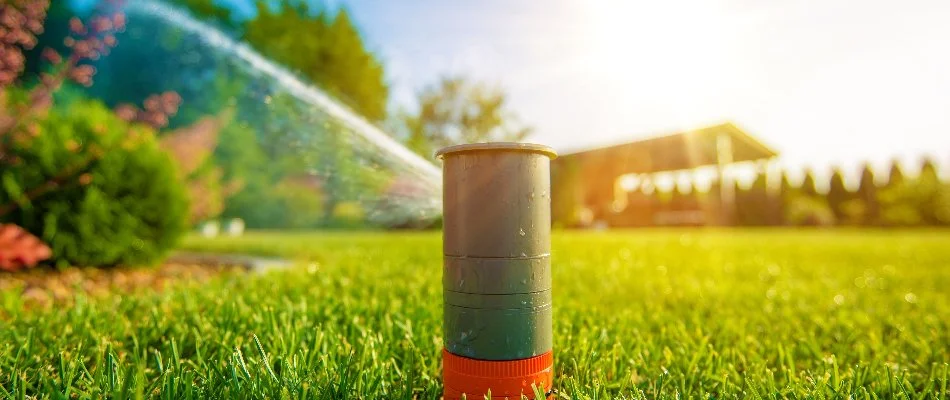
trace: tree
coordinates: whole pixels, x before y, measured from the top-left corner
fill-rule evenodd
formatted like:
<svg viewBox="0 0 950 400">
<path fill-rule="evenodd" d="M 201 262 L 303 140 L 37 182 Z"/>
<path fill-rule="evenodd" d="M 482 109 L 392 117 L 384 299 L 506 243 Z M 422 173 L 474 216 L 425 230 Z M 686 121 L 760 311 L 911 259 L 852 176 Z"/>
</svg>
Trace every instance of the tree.
<svg viewBox="0 0 950 400">
<path fill-rule="evenodd" d="M 935 162 L 931 158 L 927 157 L 922 160 L 921 165 L 920 171 L 919 175 L 917 179 L 921 181 L 929 183 L 932 182 L 937 182 L 940 180 L 938 175 L 937 168 Z"/>
<path fill-rule="evenodd" d="M 835 221 L 834 216 L 827 203 L 820 197 L 797 195 L 789 203 L 786 210 L 787 215 L 786 217 L 789 222 L 794 225 L 805 226 L 826 226 L 833 225 Z"/>
<path fill-rule="evenodd" d="M 213 0 L 174 0 L 173 3 L 186 7 L 195 15 L 203 20 L 208 21 L 227 28 L 236 29 L 239 25 L 235 19 L 230 8 L 218 4 Z"/>
<path fill-rule="evenodd" d="M 771 215 L 771 220 L 776 225 L 787 225 L 789 221 L 787 217 L 788 213 L 787 211 L 795 192 L 794 188 L 789 179 L 788 172 L 784 170 L 781 173 L 780 183 L 779 188 L 772 202 L 773 206 L 770 211 Z"/>
<path fill-rule="evenodd" d="M 806 169 L 804 177 L 799 189 L 799 192 L 803 195 L 811 197 L 815 197 L 818 196 L 815 179 L 813 173 L 812 169 Z"/>
<path fill-rule="evenodd" d="M 929 226 L 943 225 L 950 222 L 946 217 L 950 216 L 947 212 L 947 207 L 950 207 L 950 193 L 948 193 L 948 186 L 941 181 L 934 160 L 928 157 L 922 161 L 920 173 L 917 179 L 918 193 L 920 193 L 920 198 L 917 204 L 918 211 L 922 218 L 922 222 Z"/>
<path fill-rule="evenodd" d="M 835 224 L 835 216 L 830 207 L 826 198 L 818 193 L 815 182 L 814 174 L 811 169 L 806 169 L 804 177 L 800 185 L 797 189 L 790 188 L 784 195 L 784 210 L 786 222 L 793 225 L 812 226 L 826 226 Z M 783 181 L 783 186 L 787 184 Z"/>
<path fill-rule="evenodd" d="M 227 7 L 210 0 L 172 0 L 175 4 L 185 7 L 198 18 L 218 26 L 227 34 L 242 39 L 262 54 L 295 72 L 372 122 L 382 122 L 385 118 L 389 92 L 382 63 L 364 44 L 346 9 L 333 12 L 321 10 L 316 13 L 304 1 L 282 2 L 259 2 L 256 17 L 245 21 L 237 20 Z M 213 49 L 205 41 L 193 40 L 179 27 L 155 16 L 137 13 L 131 15 L 131 28 L 116 37 L 122 45 L 117 52 L 96 64 L 104 75 L 90 93 L 110 105 L 134 101 L 156 91 L 175 91 L 188 100 L 188 108 L 171 123 L 171 128 L 188 126 L 208 115 L 218 115 L 236 99 L 252 104 L 257 112 L 273 89 L 272 84 L 256 78 L 225 52 Z M 238 119 L 246 115 L 239 112 Z"/>
<path fill-rule="evenodd" d="M 828 204 L 836 219 L 840 223 L 847 219 L 846 204 L 850 199 L 851 195 L 850 191 L 845 186 L 843 176 L 839 168 L 835 168 L 829 183 L 829 191 L 827 195 Z"/>
<path fill-rule="evenodd" d="M 874 179 L 873 169 L 866 162 L 863 166 L 858 189 L 855 197 L 860 202 L 861 214 L 861 222 L 867 226 L 878 224 L 880 217 L 880 205 L 878 195 L 878 189 Z"/>
<path fill-rule="evenodd" d="M 276 10 L 269 6 L 271 2 L 257 1 L 257 17 L 245 23 L 243 39 L 263 54 L 301 74 L 352 108 L 370 121 L 379 122 L 385 120 L 389 89 L 385 79 L 384 68 L 379 59 L 367 49 L 347 10 L 341 7 L 332 17 L 324 9 L 314 14 L 306 2 L 297 0 L 283 3 Z"/>
<path fill-rule="evenodd" d="M 903 172 L 900 167 L 900 162 L 896 159 L 892 159 L 889 171 L 888 180 L 884 187 L 893 187 L 899 185 L 904 181 L 904 177 Z"/>
<path fill-rule="evenodd" d="M 372 156 L 365 145 L 347 131 L 346 126 L 310 108 L 309 104 L 299 101 L 286 92 L 269 94 L 268 112 L 256 117 L 234 122 L 224 128 L 219 148 L 215 150 L 214 161 L 222 167 L 223 178 L 243 183 L 241 189 L 228 198 L 222 216 L 244 218 L 250 228 L 303 228 L 353 226 L 358 222 L 354 211 L 378 198 L 382 190 L 381 181 L 391 177 L 372 163 Z M 346 213 L 347 218 L 337 218 Z"/>
<path fill-rule="evenodd" d="M 770 219 L 770 203 L 767 191 L 766 175 L 762 173 L 758 173 L 754 182 L 749 188 L 743 189 L 736 184 L 736 199 L 737 221 L 739 225 L 746 226 L 762 226 L 769 225 Z"/>
<path fill-rule="evenodd" d="M 551 202 L 552 216 L 552 220 L 555 226 L 564 227 L 571 227 L 579 225 L 578 216 L 581 203 L 578 199 L 582 182 L 579 164 L 574 160 L 569 160 L 560 163 L 552 164 L 551 177 L 552 185 L 551 189 L 552 193 Z M 635 192 L 639 193 L 641 192 L 638 188 Z"/>
<path fill-rule="evenodd" d="M 785 217 L 784 219 L 786 200 L 786 195 L 790 190 L 790 184 L 787 175 L 785 171 L 781 171 L 779 186 L 775 189 L 769 189 L 768 180 L 768 176 L 766 176 L 766 194 L 767 198 L 766 215 L 766 224 L 770 226 L 780 226 L 785 224 Z"/>
<path fill-rule="evenodd" d="M 429 87 L 419 94 L 419 109 L 417 115 L 403 115 L 402 120 L 406 143 L 412 150 L 425 157 L 432 157 L 434 151 L 445 146 L 466 143 L 493 141 L 522 141 L 532 130 L 519 123 L 518 119 L 507 107 L 507 97 L 500 89 L 489 87 L 480 83 L 472 83 L 462 78 L 456 77 L 442 79 L 437 85 Z"/>
<path fill-rule="evenodd" d="M 179 178 L 185 183 L 189 196 L 190 209 L 189 222 L 193 225 L 219 216 L 224 208 L 224 202 L 229 195 L 237 191 L 242 184 L 240 180 L 225 181 L 222 177 L 226 174 L 223 167 L 216 165 L 213 155 L 219 144 L 222 130 L 229 122 L 230 116 L 207 117 L 191 125 L 167 133 L 160 138 L 160 147 L 172 156 L 178 167 Z M 232 145 L 228 150 L 232 150 L 237 146 Z M 234 175 L 232 170 L 230 175 Z"/>
<path fill-rule="evenodd" d="M 950 224 L 950 186 L 939 179 L 936 166 L 931 159 L 925 159 L 921 167 L 920 174 L 914 179 L 903 179 L 900 183 L 881 189 L 880 198 L 882 223 L 893 226 L 912 226 L 916 225 L 933 226 Z"/>
</svg>

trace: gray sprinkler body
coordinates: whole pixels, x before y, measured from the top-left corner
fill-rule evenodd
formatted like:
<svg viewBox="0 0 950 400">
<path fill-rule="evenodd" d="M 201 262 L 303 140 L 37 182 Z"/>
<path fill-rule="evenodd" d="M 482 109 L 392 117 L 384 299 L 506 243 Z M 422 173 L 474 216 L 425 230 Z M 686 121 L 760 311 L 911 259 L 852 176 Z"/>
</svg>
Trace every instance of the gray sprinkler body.
<svg viewBox="0 0 950 400">
<path fill-rule="evenodd" d="M 550 162 L 557 154 L 546 146 L 516 143 L 481 143 L 448 147 L 436 153 L 443 159 L 444 255 L 443 277 L 444 301 L 444 341 L 446 350 L 456 355 L 478 360 L 513 360 L 533 357 L 552 351 L 552 314 L 550 244 L 551 223 L 550 206 Z"/>
</svg>

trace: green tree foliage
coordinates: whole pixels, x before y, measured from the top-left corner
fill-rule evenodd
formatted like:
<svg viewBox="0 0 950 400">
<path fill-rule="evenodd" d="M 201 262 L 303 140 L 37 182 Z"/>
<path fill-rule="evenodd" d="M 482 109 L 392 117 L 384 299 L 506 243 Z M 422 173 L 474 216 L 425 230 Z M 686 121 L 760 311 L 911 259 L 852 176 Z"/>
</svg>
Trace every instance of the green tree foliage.
<svg viewBox="0 0 950 400">
<path fill-rule="evenodd" d="M 355 184 L 361 172 L 359 166 L 353 162 L 354 153 L 352 149 L 353 144 L 344 135 L 336 134 L 341 132 L 341 126 L 334 131 L 320 137 L 313 143 L 311 148 L 315 159 L 315 172 L 321 179 L 323 192 L 325 193 L 323 208 L 323 221 L 328 224 L 334 219 L 334 214 L 341 202 L 358 200 L 360 192 L 367 189 Z"/>
<path fill-rule="evenodd" d="M 785 219 L 788 224 L 799 226 L 827 226 L 836 224 L 835 214 L 829 206 L 827 198 L 818 193 L 812 169 L 806 169 L 804 177 L 800 185 L 796 188 L 789 187 L 788 191 L 784 193 L 784 207 Z M 783 176 L 783 187 L 788 184 Z"/>
<path fill-rule="evenodd" d="M 799 194 L 792 197 L 788 205 L 786 210 L 788 222 L 793 225 L 800 226 L 829 226 L 835 224 L 835 219 L 834 214 L 824 199 L 819 197 L 807 196 Z"/>
<path fill-rule="evenodd" d="M 770 201 L 767 189 L 766 175 L 760 172 L 750 187 L 744 189 L 736 185 L 736 213 L 737 223 L 744 226 L 762 226 L 769 225 L 770 219 Z"/>
<path fill-rule="evenodd" d="M 226 203 L 222 216 L 229 218 L 236 217 L 244 219 L 248 228 L 310 228 L 319 226 L 323 206 L 322 189 L 317 179 L 313 178 L 308 168 L 316 161 L 305 145 L 312 137 L 327 134 L 321 125 L 308 123 L 308 115 L 293 98 L 285 94 L 274 94 L 267 105 L 266 117 L 236 120 L 223 129 L 220 147 L 215 149 L 214 158 L 216 163 L 223 167 L 224 177 L 241 182 L 242 186 Z M 239 104 L 238 108 L 251 106 L 247 104 Z M 237 112 L 238 119 L 245 113 Z"/>
<path fill-rule="evenodd" d="M 936 166 L 932 160 L 926 158 L 922 164 L 920 172 L 916 179 L 903 179 L 895 185 L 886 187 L 880 192 L 881 212 L 881 219 L 884 224 L 892 226 L 936 226 L 950 224 L 950 184 L 941 181 L 938 175 Z"/>
<path fill-rule="evenodd" d="M 220 102 L 232 103 L 237 109 L 237 121 L 222 132 L 222 149 L 215 152 L 215 160 L 223 164 L 225 179 L 239 180 L 244 185 L 226 204 L 223 216 L 244 218 L 249 227 L 285 227 L 296 228 L 337 226 L 338 214 L 349 221 L 354 214 L 352 205 L 377 194 L 382 173 L 368 169 L 343 127 L 316 114 L 304 104 L 285 93 L 272 92 L 267 88 L 255 87 L 255 82 L 218 82 L 214 85 L 222 95 Z M 325 9 L 314 9 L 301 1 L 278 3 L 260 1 L 254 18 L 241 23 L 242 38 L 265 55 L 303 75 L 371 121 L 385 120 L 388 92 L 382 65 L 366 48 L 346 8 L 331 12 Z M 193 12 L 206 18 L 208 14 L 189 5 Z M 242 92 L 259 93 L 257 97 L 240 96 Z M 260 112 L 261 102 L 269 110 L 263 117 Z"/>
<path fill-rule="evenodd" d="M 940 180 L 936 165 L 932 159 L 928 157 L 922 161 L 919 175 L 917 179 L 924 182 L 937 182 Z"/>
<path fill-rule="evenodd" d="M 437 85 L 429 87 L 419 94 L 418 114 L 412 115 L 402 115 L 402 122 L 406 143 L 412 150 L 425 157 L 432 157 L 434 151 L 445 146 L 466 143 L 493 141 L 521 141 L 531 132 L 530 128 L 520 124 L 517 118 L 507 107 L 507 96 L 499 88 L 493 88 L 481 83 L 473 83 L 458 77 L 442 79 Z"/>
<path fill-rule="evenodd" d="M 582 179 L 579 166 L 576 161 L 570 161 L 553 164 L 551 172 L 552 175 L 551 180 L 557 184 L 551 187 L 552 197 L 551 195 L 552 218 L 558 227 L 570 227 L 580 225 L 578 220 L 581 204 L 578 198 L 578 193 L 582 186 Z"/>
<path fill-rule="evenodd" d="M 185 221 L 188 210 L 186 194 L 177 179 L 175 167 L 169 156 L 158 147 L 152 129 L 142 126 L 129 126 L 100 103 L 82 100 L 54 108 L 35 124 L 36 138 L 26 142 L 15 142 L 6 154 L 16 162 L 5 166 L 0 176 L 3 184 L 0 193 L 0 220 L 18 224 L 50 244 L 56 263 L 89 266 L 150 263 L 155 261 L 174 245 L 186 228 Z"/>
<path fill-rule="evenodd" d="M 846 204 L 851 198 L 851 194 L 845 185 L 843 175 L 840 169 L 835 168 L 829 183 L 829 190 L 827 194 L 827 198 L 828 204 L 837 221 L 840 223 L 848 219 L 846 211 Z"/>
<path fill-rule="evenodd" d="M 284 2 L 274 9 L 269 2 L 257 1 L 257 16 L 243 25 L 244 40 L 265 55 L 303 75 L 371 121 L 379 122 L 385 120 L 389 89 L 385 79 L 384 69 L 380 60 L 367 49 L 347 10 L 342 8 L 332 15 L 325 10 L 314 12 L 304 1 Z"/>
<path fill-rule="evenodd" d="M 206 117 L 189 126 L 166 133 L 159 140 L 160 147 L 171 155 L 178 167 L 179 176 L 188 189 L 190 205 L 189 223 L 193 225 L 218 217 L 223 210 L 225 199 L 242 185 L 241 180 L 223 180 L 224 168 L 216 163 L 213 155 L 220 141 L 221 131 L 231 118 L 228 114 L 217 117 Z M 228 150 L 235 149 L 236 145 L 228 143 Z M 232 170 L 231 176 L 235 175 Z"/>
<path fill-rule="evenodd" d="M 787 216 L 787 210 L 793 196 L 795 190 L 789 179 L 788 172 L 783 170 L 781 173 L 780 181 L 778 191 L 773 202 L 775 207 L 772 210 L 772 220 L 778 225 L 785 225 L 789 223 Z"/>
<path fill-rule="evenodd" d="M 234 29 L 238 27 L 239 23 L 235 18 L 230 8 L 219 4 L 214 0 L 173 0 L 172 3 L 185 7 L 191 11 L 195 15 L 205 20 L 216 24 L 222 26 Z"/>
<path fill-rule="evenodd" d="M 389 178 L 385 172 L 368 164 L 368 155 L 359 153 L 362 146 L 353 139 L 344 126 L 314 113 L 303 103 L 284 93 L 275 93 L 270 97 L 266 118 L 233 122 L 222 131 L 221 143 L 213 156 L 224 170 L 224 179 L 242 182 L 242 187 L 226 202 L 223 217 L 242 217 L 250 228 L 304 228 L 354 226 L 355 209 L 367 206 L 381 194 L 383 182 Z"/>
<path fill-rule="evenodd" d="M 802 182 L 797 191 L 802 195 L 812 197 L 818 196 L 817 188 L 816 183 L 812 169 L 806 169 L 804 177 Z"/>
<path fill-rule="evenodd" d="M 894 187 L 903 183 L 905 178 L 899 162 L 896 158 L 891 163 L 889 171 L 888 180 L 884 187 Z"/>
<path fill-rule="evenodd" d="M 286 178 L 280 181 L 274 182 L 266 180 L 249 180 L 240 191 L 227 201 L 223 217 L 238 217 L 244 220 L 248 228 L 266 228 L 301 229 L 319 227 L 323 221 L 323 201 L 321 191 L 304 179 Z"/>
<path fill-rule="evenodd" d="M 794 190 L 794 188 L 790 181 L 787 171 L 783 171 L 781 176 L 780 183 L 780 193 L 789 193 Z"/>
<path fill-rule="evenodd" d="M 859 182 L 859 186 L 855 195 L 856 203 L 852 208 L 856 210 L 855 213 L 860 215 L 860 220 L 863 225 L 869 226 L 878 224 L 880 217 L 880 207 L 878 194 L 878 190 L 873 171 L 868 163 L 864 163 Z"/>
<path fill-rule="evenodd" d="M 258 144 L 255 132 L 248 123 L 240 121 L 233 121 L 221 129 L 218 143 L 212 155 L 214 163 L 222 168 L 222 178 L 226 181 L 234 181 L 241 182 L 259 180 L 266 177 L 267 172 L 264 167 L 268 164 L 264 153 Z"/>
</svg>

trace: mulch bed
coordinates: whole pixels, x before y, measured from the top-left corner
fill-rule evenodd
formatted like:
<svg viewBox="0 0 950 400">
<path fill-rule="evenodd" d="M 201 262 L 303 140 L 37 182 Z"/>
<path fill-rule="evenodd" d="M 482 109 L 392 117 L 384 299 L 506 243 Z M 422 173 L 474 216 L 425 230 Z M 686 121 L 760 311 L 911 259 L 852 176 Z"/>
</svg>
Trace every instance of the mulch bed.
<svg viewBox="0 0 950 400">
<path fill-rule="evenodd" d="M 142 267 L 138 268 L 121 267 L 101 269 L 97 268 L 68 268 L 60 270 L 42 267 L 20 272 L 0 272 L 0 292 L 20 291 L 26 307 L 46 307 L 69 303 L 79 294 L 92 298 L 105 296 L 116 293 L 131 293 L 146 290 L 161 291 L 174 284 L 187 283 L 201 283 L 225 274 L 242 274 L 247 272 L 247 268 L 242 266 L 214 265 L 169 262 L 153 268 Z"/>
</svg>

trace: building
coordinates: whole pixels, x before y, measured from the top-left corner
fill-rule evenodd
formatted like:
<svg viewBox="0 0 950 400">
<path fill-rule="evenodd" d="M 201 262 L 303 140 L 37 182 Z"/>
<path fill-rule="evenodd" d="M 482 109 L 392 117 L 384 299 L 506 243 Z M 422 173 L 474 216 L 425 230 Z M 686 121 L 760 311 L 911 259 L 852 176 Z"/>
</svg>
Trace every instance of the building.
<svg viewBox="0 0 950 400">
<path fill-rule="evenodd" d="M 552 165 L 552 217 L 557 226 L 580 226 L 603 225 L 615 227 L 669 225 L 729 225 L 733 222 L 735 192 L 730 165 L 737 163 L 750 164 L 764 174 L 771 171 L 778 153 L 731 123 L 723 124 L 616 145 L 560 155 Z M 656 191 L 655 182 L 659 174 L 692 172 L 700 170 L 711 173 L 711 185 L 706 191 L 677 189 L 667 192 Z"/>
</svg>

